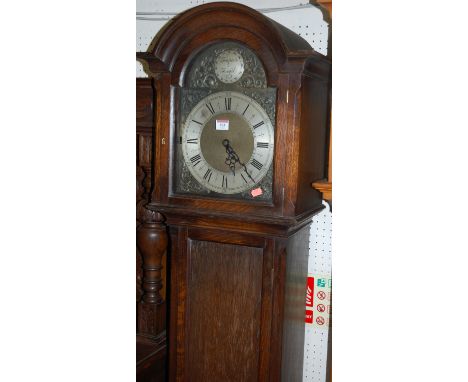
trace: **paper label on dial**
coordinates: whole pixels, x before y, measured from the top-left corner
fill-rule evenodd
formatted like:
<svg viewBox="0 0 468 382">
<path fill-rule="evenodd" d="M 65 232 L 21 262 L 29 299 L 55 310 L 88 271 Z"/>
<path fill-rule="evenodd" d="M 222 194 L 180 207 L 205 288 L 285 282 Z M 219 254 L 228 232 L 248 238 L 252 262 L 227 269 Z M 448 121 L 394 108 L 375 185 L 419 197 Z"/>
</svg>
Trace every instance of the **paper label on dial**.
<svg viewBox="0 0 468 382">
<path fill-rule="evenodd" d="M 216 119 L 216 130 L 229 130 L 229 120 L 221 119 Z"/>
<path fill-rule="evenodd" d="M 254 198 L 255 197 L 259 196 L 263 194 L 263 192 L 261 188 L 257 188 L 253 190 L 251 190 L 251 194 Z"/>
</svg>

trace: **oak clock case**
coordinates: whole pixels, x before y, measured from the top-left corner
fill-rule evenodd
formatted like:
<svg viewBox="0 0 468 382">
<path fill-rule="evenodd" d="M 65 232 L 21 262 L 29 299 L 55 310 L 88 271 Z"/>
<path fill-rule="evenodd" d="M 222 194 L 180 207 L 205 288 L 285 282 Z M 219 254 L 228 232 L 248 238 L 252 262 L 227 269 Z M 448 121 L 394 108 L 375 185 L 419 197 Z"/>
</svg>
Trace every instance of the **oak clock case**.
<svg viewBox="0 0 468 382">
<path fill-rule="evenodd" d="M 323 208 L 321 194 L 311 187 L 311 183 L 325 177 L 325 170 L 329 83 L 331 64 L 328 58 L 316 52 L 298 35 L 251 8 L 230 1 L 197 6 L 177 16 L 161 30 L 148 52 L 140 53 L 136 56 L 145 62 L 152 77 L 154 96 L 153 162 L 143 226 L 139 234 L 142 249 L 148 248 L 148 261 L 143 261 L 143 290 L 143 304 L 139 304 L 139 332 L 160 334 L 163 327 L 167 345 L 167 375 L 170 382 L 238 381 L 301 382 L 304 354 L 304 313 L 310 221 Z M 161 266 L 166 269 L 166 296 L 153 299 L 160 286 Z M 152 258 L 165 252 L 167 266 Z M 154 315 L 149 308 L 163 300 L 161 304 Z"/>
<path fill-rule="evenodd" d="M 216 198 L 271 202 L 273 195 L 273 163 L 275 140 L 276 88 L 267 88 L 267 79 L 262 63 L 253 51 L 240 43 L 229 41 L 215 43 L 204 48 L 189 61 L 183 87 L 178 91 L 179 109 L 176 123 L 175 162 L 173 173 L 173 191 L 177 194 Z"/>
</svg>

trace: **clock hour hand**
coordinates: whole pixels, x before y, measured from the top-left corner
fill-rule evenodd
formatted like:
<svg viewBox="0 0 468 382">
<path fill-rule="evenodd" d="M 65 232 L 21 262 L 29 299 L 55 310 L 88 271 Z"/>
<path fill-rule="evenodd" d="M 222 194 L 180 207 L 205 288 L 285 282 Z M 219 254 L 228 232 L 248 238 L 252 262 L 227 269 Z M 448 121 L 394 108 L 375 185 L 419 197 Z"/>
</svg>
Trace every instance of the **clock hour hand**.
<svg viewBox="0 0 468 382">
<path fill-rule="evenodd" d="M 222 142 L 223 146 L 226 148 L 226 152 L 228 155 L 226 159 L 225 160 L 225 164 L 228 165 L 232 172 L 235 177 L 235 166 L 236 162 L 240 162 L 239 158 L 238 156 L 230 145 L 229 140 L 225 138 Z"/>
<path fill-rule="evenodd" d="M 225 138 L 222 142 L 223 146 L 226 148 L 226 152 L 228 156 L 225 161 L 225 164 L 229 166 L 231 170 L 235 177 L 235 164 L 238 163 L 243 167 L 246 173 L 251 180 L 255 183 L 255 181 L 252 177 L 247 170 L 246 165 L 240 161 L 240 158 L 231 146 L 229 140 Z"/>
</svg>

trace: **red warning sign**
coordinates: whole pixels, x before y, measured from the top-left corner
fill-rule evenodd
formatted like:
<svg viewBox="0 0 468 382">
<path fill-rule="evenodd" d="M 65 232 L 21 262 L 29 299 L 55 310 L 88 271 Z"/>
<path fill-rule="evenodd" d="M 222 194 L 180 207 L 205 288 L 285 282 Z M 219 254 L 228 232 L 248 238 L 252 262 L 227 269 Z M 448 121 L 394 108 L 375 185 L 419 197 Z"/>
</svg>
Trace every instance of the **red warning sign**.
<svg viewBox="0 0 468 382">
<path fill-rule="evenodd" d="M 325 312 L 326 308 L 325 305 L 321 304 L 318 304 L 317 307 L 317 311 L 320 312 Z"/>
<path fill-rule="evenodd" d="M 327 330 L 331 323 L 330 319 L 331 307 L 331 275 L 325 274 L 309 274 L 306 280 L 306 307 L 305 320 L 306 324 L 311 325 L 316 328 L 322 330 Z"/>
<path fill-rule="evenodd" d="M 314 287 L 314 277 L 308 277 L 307 279 L 307 283 L 306 302 L 306 307 L 313 307 Z"/>
</svg>

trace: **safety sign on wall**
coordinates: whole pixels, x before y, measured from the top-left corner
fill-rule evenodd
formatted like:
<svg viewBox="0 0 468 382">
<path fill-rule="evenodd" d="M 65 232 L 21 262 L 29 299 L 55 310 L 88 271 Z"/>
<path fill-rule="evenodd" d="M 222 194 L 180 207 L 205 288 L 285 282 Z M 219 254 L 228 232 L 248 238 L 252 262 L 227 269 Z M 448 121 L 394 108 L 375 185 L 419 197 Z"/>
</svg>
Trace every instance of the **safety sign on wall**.
<svg viewBox="0 0 468 382">
<path fill-rule="evenodd" d="M 332 280 L 330 275 L 310 275 L 307 279 L 305 320 L 306 324 L 312 325 L 318 328 L 328 329 L 331 323 L 331 294 Z"/>
</svg>

